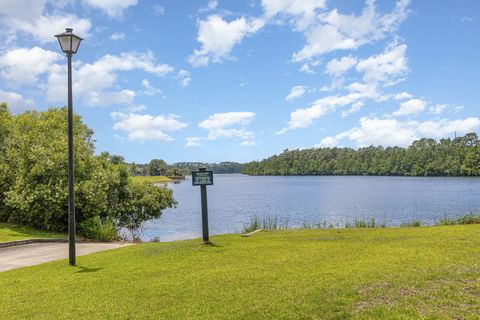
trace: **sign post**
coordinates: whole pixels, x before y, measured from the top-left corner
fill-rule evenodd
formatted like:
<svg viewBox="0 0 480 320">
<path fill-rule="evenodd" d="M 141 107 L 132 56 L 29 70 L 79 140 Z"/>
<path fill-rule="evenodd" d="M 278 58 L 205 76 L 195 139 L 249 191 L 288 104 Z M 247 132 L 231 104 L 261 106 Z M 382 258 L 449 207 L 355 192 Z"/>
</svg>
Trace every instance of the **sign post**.
<svg viewBox="0 0 480 320">
<path fill-rule="evenodd" d="M 199 168 L 199 170 L 192 172 L 192 186 L 200 186 L 201 196 L 202 221 L 203 239 L 204 243 L 209 243 L 208 215 L 207 196 L 207 192 L 206 185 L 213 185 L 213 171 L 207 171 L 206 168 Z"/>
</svg>

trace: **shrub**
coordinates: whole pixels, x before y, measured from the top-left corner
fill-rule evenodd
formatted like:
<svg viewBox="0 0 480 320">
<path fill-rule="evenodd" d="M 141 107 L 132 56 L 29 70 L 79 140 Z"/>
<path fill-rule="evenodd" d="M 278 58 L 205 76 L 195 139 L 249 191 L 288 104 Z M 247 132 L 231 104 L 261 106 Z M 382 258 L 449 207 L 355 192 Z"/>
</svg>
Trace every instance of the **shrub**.
<svg viewBox="0 0 480 320">
<path fill-rule="evenodd" d="M 422 225 L 421 221 L 417 219 L 418 220 L 415 220 L 408 222 L 401 223 L 400 227 L 418 227 L 422 226 Z"/>
<path fill-rule="evenodd" d="M 160 217 L 163 209 L 168 208 L 175 207 L 177 203 L 173 197 L 173 191 L 166 188 L 153 185 L 147 182 L 142 183 L 131 183 L 124 201 L 122 210 L 117 217 L 119 226 L 128 230 L 129 230 L 133 238 L 138 238 L 143 226 L 143 223 L 152 219 L 156 219 Z"/>
<path fill-rule="evenodd" d="M 118 240 L 118 232 L 115 221 L 110 217 L 103 220 L 98 216 L 95 217 L 85 220 L 79 224 L 77 233 L 81 234 L 87 238 L 102 241 L 113 241 Z"/>
<path fill-rule="evenodd" d="M 456 225 L 475 224 L 480 224 L 480 215 L 472 213 L 456 218 L 445 218 L 440 220 L 437 225 Z"/>
<path fill-rule="evenodd" d="M 46 230 L 66 232 L 68 224 L 67 202 L 68 194 L 67 165 L 68 161 L 67 144 L 67 108 L 49 110 L 42 112 L 31 111 L 20 115 L 11 115 L 5 104 L 0 104 L 0 222 L 10 222 Z M 171 191 L 163 187 L 137 185 L 131 181 L 127 166 L 121 162 L 121 158 L 104 153 L 99 156 L 94 156 L 93 131 L 84 124 L 79 116 L 74 115 L 74 150 L 76 220 L 86 235 L 98 239 L 103 238 L 113 238 L 113 231 L 125 227 L 130 230 L 139 229 L 146 220 L 160 217 L 163 209 L 176 205 Z"/>
</svg>

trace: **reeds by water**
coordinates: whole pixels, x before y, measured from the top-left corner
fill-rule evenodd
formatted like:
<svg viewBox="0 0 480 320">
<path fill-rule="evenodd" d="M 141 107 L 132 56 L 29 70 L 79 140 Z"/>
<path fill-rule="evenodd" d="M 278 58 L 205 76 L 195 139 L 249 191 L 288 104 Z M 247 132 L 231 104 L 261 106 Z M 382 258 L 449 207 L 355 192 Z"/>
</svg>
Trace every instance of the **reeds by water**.
<svg viewBox="0 0 480 320">
<path fill-rule="evenodd" d="M 244 223 L 244 225 L 242 233 L 249 233 L 256 230 L 262 229 L 267 230 L 286 229 L 289 227 L 288 223 L 288 219 L 280 219 L 277 217 L 263 217 L 253 216 L 248 223 Z M 471 213 L 455 218 L 444 218 L 433 224 L 434 225 L 452 225 L 475 224 L 480 224 L 480 214 Z M 380 223 L 373 218 L 369 220 L 361 219 L 356 219 L 352 222 L 346 222 L 343 227 L 346 228 L 383 228 L 387 227 L 386 222 L 384 221 Z M 338 223 L 334 224 L 324 221 L 321 223 L 303 222 L 300 226 L 293 226 L 302 229 L 312 229 L 341 228 L 342 226 Z M 417 219 L 401 223 L 400 227 L 420 227 L 424 225 L 420 220 Z"/>
</svg>

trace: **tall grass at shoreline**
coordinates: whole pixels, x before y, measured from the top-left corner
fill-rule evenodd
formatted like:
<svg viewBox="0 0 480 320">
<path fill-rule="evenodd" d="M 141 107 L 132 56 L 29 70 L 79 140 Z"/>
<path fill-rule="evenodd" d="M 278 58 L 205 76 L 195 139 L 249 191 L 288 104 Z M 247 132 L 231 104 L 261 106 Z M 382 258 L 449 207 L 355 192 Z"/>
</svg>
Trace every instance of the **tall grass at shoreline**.
<svg viewBox="0 0 480 320">
<path fill-rule="evenodd" d="M 480 214 L 476 214 L 473 213 L 465 215 L 455 218 L 444 218 L 440 220 L 437 224 L 438 225 L 455 225 L 476 224 L 480 224 Z"/>
<path fill-rule="evenodd" d="M 387 228 L 386 221 L 378 222 L 373 218 L 368 220 L 362 219 L 356 219 L 352 222 L 347 222 L 342 226 L 338 223 L 334 224 L 325 222 L 319 223 L 303 222 L 300 226 L 292 228 L 307 229 L 320 229 L 343 228 Z M 261 229 L 265 230 L 288 229 L 288 219 L 283 219 L 281 222 L 276 216 L 272 217 L 265 217 L 261 218 L 257 216 L 253 216 L 248 223 L 244 223 L 244 225 L 242 233 L 249 233 L 253 231 Z M 449 218 L 445 217 L 432 224 L 438 226 L 476 224 L 480 224 L 480 214 L 471 213 L 455 218 Z M 415 220 L 407 221 L 400 224 L 400 227 L 417 227 L 426 226 L 420 220 L 416 219 Z"/>
<path fill-rule="evenodd" d="M 261 218 L 257 216 L 253 216 L 248 223 L 244 223 L 244 225 L 242 233 L 249 233 L 253 231 L 261 229 L 265 230 L 288 229 L 288 219 L 280 219 L 277 217 L 267 217 Z"/>
</svg>

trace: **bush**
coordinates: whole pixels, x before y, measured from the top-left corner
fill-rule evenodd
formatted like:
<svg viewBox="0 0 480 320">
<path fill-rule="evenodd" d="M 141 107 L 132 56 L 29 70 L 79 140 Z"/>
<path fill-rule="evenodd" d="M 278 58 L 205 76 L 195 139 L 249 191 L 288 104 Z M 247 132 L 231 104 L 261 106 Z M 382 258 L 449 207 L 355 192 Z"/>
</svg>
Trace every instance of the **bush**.
<svg viewBox="0 0 480 320">
<path fill-rule="evenodd" d="M 156 219 L 160 217 L 163 209 L 168 208 L 175 207 L 177 203 L 173 197 L 173 191 L 166 188 L 153 185 L 147 182 L 141 183 L 131 183 L 129 186 L 128 194 L 123 204 L 124 207 L 118 216 L 118 225 L 122 228 L 129 230 L 133 238 L 138 238 L 143 226 L 143 223 L 152 219 Z"/>
<path fill-rule="evenodd" d="M 78 225 L 78 229 L 77 233 L 81 234 L 87 238 L 102 241 L 113 241 L 118 240 L 118 232 L 115 221 L 111 218 L 108 218 L 103 221 L 98 215 L 94 217 L 89 219 L 82 222 Z"/>
<path fill-rule="evenodd" d="M 455 225 L 476 224 L 480 224 L 480 215 L 471 213 L 460 217 L 451 219 L 447 218 L 441 219 L 438 223 L 438 225 Z"/>
<path fill-rule="evenodd" d="M 42 112 L 31 111 L 20 115 L 11 115 L 4 104 L 0 104 L 0 222 L 9 222 L 51 231 L 66 232 L 68 224 L 68 190 L 67 165 L 68 161 L 67 144 L 67 108 L 49 110 Z M 147 220 L 160 217 L 163 209 L 176 205 L 171 191 L 162 187 L 137 185 L 132 182 L 126 165 L 121 161 L 121 157 L 111 156 L 107 153 L 103 153 L 99 156 L 94 156 L 93 131 L 83 124 L 80 117 L 74 115 L 74 151 L 76 220 L 87 237 L 98 239 L 114 239 L 113 231 L 125 227 L 132 231 L 140 229 L 143 223 Z"/>
<path fill-rule="evenodd" d="M 401 223 L 400 227 L 418 227 L 422 226 L 422 224 L 420 220 L 413 220 L 413 221 Z"/>
</svg>

